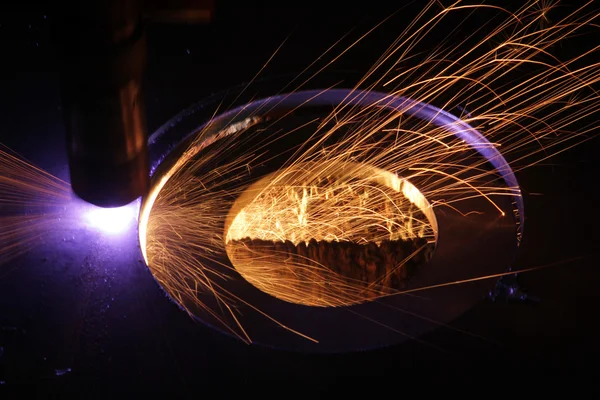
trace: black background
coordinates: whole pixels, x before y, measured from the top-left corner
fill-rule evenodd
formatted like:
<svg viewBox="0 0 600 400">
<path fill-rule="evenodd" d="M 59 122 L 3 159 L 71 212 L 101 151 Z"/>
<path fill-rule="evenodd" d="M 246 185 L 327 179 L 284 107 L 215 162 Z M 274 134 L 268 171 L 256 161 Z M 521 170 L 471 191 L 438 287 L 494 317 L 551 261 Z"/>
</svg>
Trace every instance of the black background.
<svg viewBox="0 0 600 400">
<path fill-rule="evenodd" d="M 539 272 L 520 275 L 523 287 L 542 301 L 536 304 L 482 302 L 452 325 L 499 342 L 502 346 L 441 328 L 421 339 L 448 350 L 448 354 L 417 343 L 363 353 L 323 356 L 296 354 L 242 344 L 191 321 L 162 295 L 141 264 L 111 266 L 128 272 L 129 284 L 144 280 L 137 291 L 122 292 L 121 311 L 134 309 L 127 320 L 99 315 L 97 325 L 111 325 L 95 345 L 84 347 L 86 332 L 72 328 L 93 313 L 93 305 L 83 307 L 78 315 L 65 303 L 64 292 L 69 290 L 69 281 L 60 277 L 45 277 L 46 297 L 39 296 L 37 271 L 47 267 L 38 265 L 42 256 L 25 258 L 17 274 L 0 281 L 0 345 L 5 349 L 0 359 L 0 378 L 7 386 L 36 383 L 41 389 L 59 393 L 72 389 L 119 391 L 124 388 L 154 392 L 167 390 L 172 394 L 198 394 L 207 383 L 224 383 L 224 392 L 249 379 L 279 377 L 326 387 L 338 375 L 384 376 L 382 388 L 400 379 L 402 367 L 441 365 L 445 367 L 506 368 L 519 367 L 582 366 L 598 356 L 597 298 L 597 196 L 592 188 L 597 184 L 595 161 L 598 142 L 597 138 L 540 166 L 517 174 L 525 193 L 527 230 L 517 265 L 523 268 L 583 257 Z M 239 4 L 217 1 L 216 18 L 207 26 L 148 26 L 149 56 L 146 91 L 149 133 L 154 131 L 176 113 L 212 93 L 249 81 L 287 37 L 286 43 L 260 76 L 266 77 L 298 72 L 349 30 L 355 29 L 353 39 L 398 8 L 398 4 L 379 5 L 375 2 L 340 5 L 315 3 Z M 57 75 L 48 30 L 53 7 L 23 4 L 16 6 L 3 3 L 0 13 L 0 140 L 51 172 L 64 176 L 66 162 Z M 413 17 L 419 4 L 401 12 L 338 63 L 338 69 L 364 71 Z M 552 50 L 565 56 L 576 47 L 558 48 Z M 50 372 L 69 367 L 72 371 L 60 377 Z M 83 243 L 73 251 L 85 252 Z M 75 291 L 69 301 L 78 302 Z M 52 268 L 60 273 L 58 260 Z M 581 41 L 598 40 L 588 36 Z"/>
</svg>

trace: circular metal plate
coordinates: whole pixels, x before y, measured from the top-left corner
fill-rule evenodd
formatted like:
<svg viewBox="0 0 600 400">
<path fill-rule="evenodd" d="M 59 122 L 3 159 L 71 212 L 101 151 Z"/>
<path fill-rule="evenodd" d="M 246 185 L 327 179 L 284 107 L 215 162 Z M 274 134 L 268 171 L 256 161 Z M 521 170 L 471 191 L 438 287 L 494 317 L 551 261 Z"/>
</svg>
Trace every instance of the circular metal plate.
<svg viewBox="0 0 600 400">
<path fill-rule="evenodd" d="M 477 196 L 445 206 L 447 192 L 436 190 L 436 185 L 446 185 L 448 180 L 432 181 L 431 176 L 416 175 L 409 181 L 418 188 L 428 186 L 427 199 L 433 205 L 438 227 L 436 249 L 430 262 L 421 268 L 405 291 L 369 302 L 343 307 L 311 307 L 285 302 L 260 291 L 236 273 L 229 271 L 229 278 L 219 283 L 223 289 L 235 295 L 235 319 L 226 311 L 220 310 L 219 304 L 211 294 L 200 294 L 194 299 L 182 298 L 177 302 L 197 319 L 223 332 L 242 336 L 240 324 L 249 339 L 254 343 L 291 350 L 318 352 L 339 352 L 372 349 L 418 338 L 426 332 L 449 323 L 480 301 L 495 284 L 495 279 L 481 279 L 508 271 L 515 256 L 523 226 L 524 212 L 517 181 L 507 162 L 492 144 L 468 124 L 434 106 L 382 93 L 336 89 L 325 91 L 305 91 L 265 98 L 227 112 L 204 124 L 200 120 L 183 141 L 162 159 L 154 174 L 153 189 L 155 193 L 170 182 L 163 177 L 181 157 L 202 157 L 210 146 L 252 126 L 266 135 L 278 134 L 272 124 L 273 119 L 283 121 L 291 127 L 301 125 L 306 118 L 315 118 L 328 113 L 329 108 L 344 105 L 361 108 L 373 105 L 442 127 L 471 148 L 471 158 L 481 160 L 513 195 L 502 193 Z M 478 182 L 481 171 L 473 171 L 469 181 L 473 186 L 489 184 L 489 173 Z M 147 211 L 146 219 L 140 218 L 141 225 L 153 216 L 151 210 L 154 199 L 150 197 L 144 201 L 141 212 Z M 281 156 L 272 158 L 275 167 L 286 160 L 285 150 L 270 149 Z M 166 140 L 161 132 L 153 136 L 154 141 Z M 144 230 L 140 229 L 140 242 L 145 246 Z M 184 119 L 193 120 L 194 114 L 191 110 Z M 257 171 L 254 178 L 268 173 Z M 234 151 L 228 157 L 238 157 Z M 226 258 L 218 261 L 228 263 Z"/>
</svg>

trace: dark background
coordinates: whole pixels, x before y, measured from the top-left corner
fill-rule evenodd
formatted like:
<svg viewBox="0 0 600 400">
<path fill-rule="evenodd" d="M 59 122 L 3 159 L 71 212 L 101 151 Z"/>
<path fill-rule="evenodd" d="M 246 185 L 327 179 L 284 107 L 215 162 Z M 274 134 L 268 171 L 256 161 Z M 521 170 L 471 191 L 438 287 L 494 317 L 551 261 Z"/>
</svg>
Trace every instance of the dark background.
<svg viewBox="0 0 600 400">
<path fill-rule="evenodd" d="M 544 164 L 517 174 L 525 193 L 527 229 L 516 266 L 524 268 L 581 257 L 575 261 L 520 276 L 522 287 L 542 302 L 532 303 L 483 301 L 451 325 L 489 340 L 441 328 L 421 339 L 447 350 L 443 352 L 415 342 L 381 350 L 343 355 L 305 355 L 245 345 L 194 322 L 166 299 L 140 261 L 134 238 L 110 244 L 88 232 L 77 231 L 72 237 L 68 227 L 54 234 L 65 248 L 55 248 L 51 237 L 22 259 L 13 262 L 15 272 L 0 279 L 0 382 L 0 392 L 18 384 L 33 384 L 56 393 L 74 389 L 117 392 L 122 389 L 156 392 L 167 390 L 173 395 L 198 394 L 205 384 L 224 382 L 223 393 L 245 381 L 277 377 L 325 387 L 338 375 L 386 376 L 377 382 L 394 382 L 403 375 L 399 368 L 415 366 L 474 367 L 575 367 L 587 364 L 598 356 L 597 301 L 597 196 L 592 188 L 597 184 L 595 158 L 599 140 L 594 139 Z M 356 29 L 347 44 L 398 7 L 364 3 L 326 6 L 318 3 L 234 4 L 218 1 L 214 22 L 205 26 L 152 25 L 148 29 L 149 56 L 146 91 L 149 133 L 193 102 L 251 79 L 286 37 L 286 44 L 260 76 L 269 77 L 298 72 L 349 30 Z M 67 178 L 57 73 L 48 32 L 53 7 L 22 4 L 0 6 L 0 141 L 55 174 Z M 365 71 L 414 16 L 419 4 L 398 14 L 337 64 L 340 70 Z M 553 50 L 566 56 L 574 45 Z M 67 368 L 72 370 L 59 377 L 55 371 Z M 125 255 L 115 257 L 115 247 Z M 582 38 L 582 44 L 598 38 Z M 367 377 L 364 382 L 372 385 L 375 381 Z"/>
</svg>

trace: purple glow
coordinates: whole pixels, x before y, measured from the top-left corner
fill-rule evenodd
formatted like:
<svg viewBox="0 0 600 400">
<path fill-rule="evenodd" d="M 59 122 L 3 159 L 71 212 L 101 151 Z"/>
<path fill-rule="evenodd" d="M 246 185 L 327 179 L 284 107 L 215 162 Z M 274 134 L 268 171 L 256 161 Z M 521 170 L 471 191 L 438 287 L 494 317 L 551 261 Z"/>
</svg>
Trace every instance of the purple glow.
<svg viewBox="0 0 600 400">
<path fill-rule="evenodd" d="M 127 231 L 130 227 L 135 225 L 138 209 L 138 201 L 121 207 L 113 208 L 103 208 L 89 205 L 82 214 L 87 225 L 108 234 L 118 234 Z"/>
</svg>

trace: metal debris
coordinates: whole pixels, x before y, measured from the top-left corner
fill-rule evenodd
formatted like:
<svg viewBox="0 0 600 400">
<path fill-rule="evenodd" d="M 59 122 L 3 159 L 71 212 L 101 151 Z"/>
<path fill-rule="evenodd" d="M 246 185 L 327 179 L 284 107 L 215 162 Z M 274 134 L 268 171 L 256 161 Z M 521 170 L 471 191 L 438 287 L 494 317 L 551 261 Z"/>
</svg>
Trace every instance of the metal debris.
<svg viewBox="0 0 600 400">
<path fill-rule="evenodd" d="M 56 376 L 62 376 L 66 374 L 71 372 L 71 368 L 67 368 L 63 369 L 56 369 L 55 372 Z"/>
<path fill-rule="evenodd" d="M 518 282 L 518 274 L 508 275 L 501 278 L 497 282 L 495 288 L 488 293 L 488 297 L 492 302 L 501 301 L 510 302 L 508 301 L 531 302 L 538 302 L 541 300 L 525 292 Z"/>
</svg>

